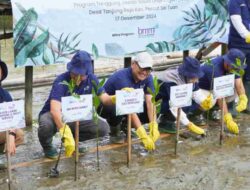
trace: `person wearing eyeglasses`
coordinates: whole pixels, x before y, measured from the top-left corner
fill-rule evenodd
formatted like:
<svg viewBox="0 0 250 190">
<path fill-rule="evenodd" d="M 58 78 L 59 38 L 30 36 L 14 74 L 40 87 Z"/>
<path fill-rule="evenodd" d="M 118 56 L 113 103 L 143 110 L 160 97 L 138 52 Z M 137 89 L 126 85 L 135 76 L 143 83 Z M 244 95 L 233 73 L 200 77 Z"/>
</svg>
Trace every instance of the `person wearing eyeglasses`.
<svg viewBox="0 0 250 190">
<path fill-rule="evenodd" d="M 148 92 L 147 87 L 154 91 L 153 78 L 151 74 L 153 64 L 153 60 L 150 54 L 143 52 L 138 54 L 132 58 L 132 62 L 130 67 L 122 69 L 112 74 L 104 85 L 105 92 L 112 96 L 114 104 L 115 104 L 115 94 L 116 90 L 124 90 L 129 91 L 135 89 L 143 89 L 145 94 L 144 111 L 143 113 L 136 114 L 132 114 L 132 127 L 136 128 L 136 133 L 144 145 L 147 150 L 155 150 L 155 142 L 160 136 L 158 129 L 158 124 L 154 121 L 153 112 L 153 105 L 151 101 L 152 96 Z M 114 105 L 110 106 L 105 105 L 101 105 L 98 109 L 102 117 L 106 118 L 107 122 L 109 123 L 111 132 L 110 135 L 110 141 L 113 143 L 124 143 L 124 137 L 120 131 L 125 129 L 122 126 L 124 116 L 116 116 L 116 110 Z M 148 135 L 143 125 L 148 122 L 151 133 Z"/>
</svg>

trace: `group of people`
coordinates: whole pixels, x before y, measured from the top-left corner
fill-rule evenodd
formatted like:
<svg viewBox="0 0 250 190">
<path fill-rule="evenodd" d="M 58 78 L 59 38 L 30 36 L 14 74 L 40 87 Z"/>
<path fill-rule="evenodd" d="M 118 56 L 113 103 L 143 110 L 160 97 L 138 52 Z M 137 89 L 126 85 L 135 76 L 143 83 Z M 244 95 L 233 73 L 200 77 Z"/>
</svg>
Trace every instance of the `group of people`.
<svg viewBox="0 0 250 190">
<path fill-rule="evenodd" d="M 58 131 L 63 139 L 66 156 L 71 156 L 75 150 L 74 131 L 75 123 L 64 123 L 62 119 L 61 108 L 61 101 L 62 97 L 71 95 L 67 86 L 62 84 L 63 81 L 72 82 L 75 84 L 74 93 L 80 95 L 87 94 L 91 94 L 93 89 L 99 98 L 101 103 L 97 111 L 99 112 L 98 123 L 91 120 L 80 122 L 79 140 L 83 141 L 94 138 L 95 139 L 97 128 L 100 136 L 110 135 L 110 141 L 113 143 L 124 143 L 124 131 L 126 132 L 126 116 L 116 116 L 115 108 L 116 100 L 115 90 L 133 91 L 132 90 L 142 88 L 145 95 L 144 108 L 144 112 L 139 114 L 132 114 L 132 127 L 135 128 L 136 134 L 143 144 L 145 148 L 150 151 L 155 149 L 155 143 L 160 137 L 160 131 L 164 131 L 170 133 L 176 133 L 175 125 L 177 114 L 177 109 L 170 106 L 170 88 L 177 85 L 193 83 L 193 101 L 191 106 L 182 108 L 180 122 L 192 132 L 199 135 L 204 135 L 205 132 L 196 121 L 192 121 L 189 116 L 193 114 L 200 114 L 212 108 L 216 104 L 225 111 L 223 118 L 230 133 L 239 134 L 238 124 L 234 120 L 232 114 L 233 107 L 236 107 L 236 112 L 241 112 L 250 113 L 250 106 L 248 101 L 250 94 L 250 2 L 246 0 L 229 0 L 229 6 L 230 20 L 231 24 L 229 38 L 229 51 L 224 55 L 212 59 L 210 64 L 205 63 L 201 64 L 197 59 L 190 57 L 185 57 L 181 65 L 167 69 L 157 76 L 161 84 L 159 93 L 156 97 L 157 100 L 162 100 L 160 114 L 157 121 L 153 111 L 154 106 L 152 102 L 152 97 L 148 90 L 149 87 L 154 93 L 154 88 L 152 71 L 153 61 L 151 56 L 147 52 L 140 53 L 134 56 L 130 67 L 119 70 L 114 73 L 108 78 L 103 87 L 98 88 L 93 83 L 93 80 L 98 86 L 99 82 L 93 71 L 92 63 L 90 54 L 85 51 L 78 51 L 67 65 L 67 71 L 56 78 L 53 84 L 48 98 L 39 114 L 38 123 L 39 123 L 38 134 L 39 140 L 46 157 L 53 159 L 58 157 L 58 152 L 52 142 L 54 136 Z M 231 73 L 235 74 L 235 95 L 227 98 L 227 102 L 233 102 L 225 105 L 221 99 L 215 99 L 212 94 L 213 86 L 212 82 L 214 78 L 226 75 Z M 10 152 L 14 155 L 16 146 L 23 141 L 23 133 L 21 129 L 9 131 L 10 139 Z M 12 101 L 10 94 L 0 86 L 0 103 L 5 102 Z M 8 71 L 6 64 L 0 61 L 0 81 L 2 81 L 7 77 Z M 5 143 L 4 133 L 0 133 L 0 143 Z M 245 73 L 243 78 L 234 73 L 238 73 L 244 69 Z M 149 128 L 149 132 L 146 131 L 144 124 L 148 124 Z M 236 101 L 237 99 L 237 106 L 232 106 Z M 240 61 L 240 65 L 235 63 Z"/>
</svg>

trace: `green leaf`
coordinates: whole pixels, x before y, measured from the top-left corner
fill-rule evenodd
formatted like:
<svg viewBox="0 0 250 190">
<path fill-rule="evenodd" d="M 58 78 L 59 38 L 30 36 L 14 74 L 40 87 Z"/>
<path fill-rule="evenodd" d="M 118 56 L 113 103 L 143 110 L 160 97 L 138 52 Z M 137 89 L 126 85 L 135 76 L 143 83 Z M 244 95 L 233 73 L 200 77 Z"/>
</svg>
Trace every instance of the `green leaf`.
<svg viewBox="0 0 250 190">
<path fill-rule="evenodd" d="M 147 90 L 150 94 L 151 95 L 153 96 L 153 92 L 151 88 L 147 87 Z"/>
<path fill-rule="evenodd" d="M 98 91 L 101 86 L 102 88 L 106 80 L 104 77 L 99 83 L 98 86 Z"/>
<path fill-rule="evenodd" d="M 27 11 L 26 12 L 16 24 L 13 32 L 14 38 L 14 44 L 15 54 L 17 55 L 24 46 L 30 43 L 32 40 L 35 34 L 37 27 L 37 22 L 38 16 L 34 9 L 32 8 Z"/>
</svg>

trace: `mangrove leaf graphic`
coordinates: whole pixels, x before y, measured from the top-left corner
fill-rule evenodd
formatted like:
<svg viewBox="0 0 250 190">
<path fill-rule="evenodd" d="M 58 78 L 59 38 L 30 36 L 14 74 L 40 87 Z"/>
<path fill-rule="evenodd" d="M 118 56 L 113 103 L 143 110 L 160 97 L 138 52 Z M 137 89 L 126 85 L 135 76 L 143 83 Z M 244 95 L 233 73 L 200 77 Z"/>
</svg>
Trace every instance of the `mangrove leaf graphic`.
<svg viewBox="0 0 250 190">
<path fill-rule="evenodd" d="M 49 39 L 49 32 L 47 31 L 43 33 L 23 47 L 20 51 L 16 56 L 16 66 L 20 66 L 25 64 L 28 58 L 32 58 L 36 57 L 40 55 L 44 52 L 44 45 L 46 45 Z"/>
<path fill-rule="evenodd" d="M 96 45 L 94 44 L 92 44 L 92 52 L 94 59 L 98 59 L 99 55 L 98 49 Z"/>
<path fill-rule="evenodd" d="M 32 8 L 33 9 L 29 9 L 21 18 L 17 23 L 15 26 L 13 33 L 14 37 L 14 44 L 15 54 L 18 54 L 21 49 L 30 42 L 31 42 L 35 34 L 37 26 L 36 25 L 37 20 L 38 16 L 34 9 Z"/>
<path fill-rule="evenodd" d="M 226 26 L 228 15 L 226 8 L 227 0 L 205 0 L 205 6 L 202 12 L 197 5 L 196 5 L 188 11 L 183 11 L 184 15 L 183 19 L 185 20 L 185 24 L 181 25 L 174 31 L 173 36 L 174 40 L 170 42 L 166 42 L 166 41 L 151 43 L 146 46 L 147 51 L 155 53 L 160 53 L 181 50 L 186 50 L 194 48 L 200 48 L 204 46 L 204 44 L 208 43 L 214 38 L 221 38 L 226 32 Z"/>
<path fill-rule="evenodd" d="M 116 43 L 106 43 L 105 46 L 105 50 L 107 55 L 112 56 L 123 56 L 125 53 L 124 49 L 118 44 Z"/>
<path fill-rule="evenodd" d="M 78 51 L 77 47 L 80 43 L 82 41 L 78 41 L 76 42 L 77 39 L 81 33 L 79 33 L 75 35 L 70 38 L 70 34 L 68 34 L 64 39 L 64 34 L 63 32 L 60 36 L 58 41 L 57 42 L 57 50 L 51 49 L 51 52 L 53 57 L 54 63 L 56 63 L 60 62 L 60 58 L 63 58 L 74 54 Z M 52 47 L 52 44 L 51 45 Z"/>
</svg>

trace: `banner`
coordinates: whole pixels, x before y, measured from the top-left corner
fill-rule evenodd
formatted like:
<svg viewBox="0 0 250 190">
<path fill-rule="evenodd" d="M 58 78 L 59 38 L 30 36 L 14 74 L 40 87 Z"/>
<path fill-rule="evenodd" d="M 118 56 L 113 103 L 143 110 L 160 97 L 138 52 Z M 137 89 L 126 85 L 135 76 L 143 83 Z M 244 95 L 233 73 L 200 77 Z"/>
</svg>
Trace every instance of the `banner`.
<svg viewBox="0 0 250 190">
<path fill-rule="evenodd" d="M 200 48 L 204 45 L 217 41 L 221 41 L 227 39 L 228 31 L 228 25 L 227 0 L 215 0 L 211 1 L 203 0 L 41 0 L 12 0 L 13 13 L 14 19 L 14 33 L 15 67 L 28 66 L 45 65 L 63 63 L 67 63 L 74 53 L 78 50 L 85 50 L 91 53 L 96 60 L 99 57 L 113 57 L 131 55 L 137 52 L 143 51 L 147 51 L 153 54 L 183 50 L 187 50 Z"/>
</svg>

